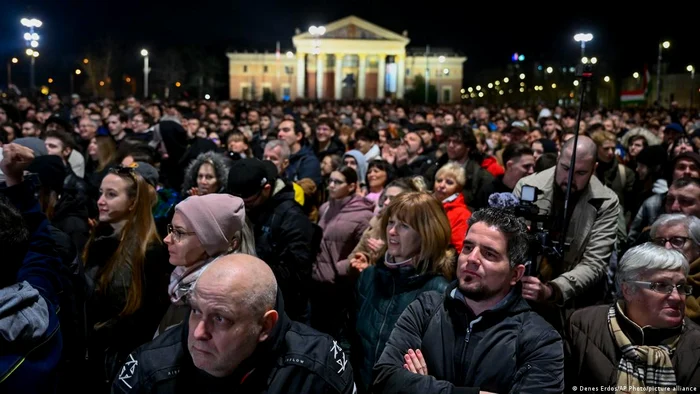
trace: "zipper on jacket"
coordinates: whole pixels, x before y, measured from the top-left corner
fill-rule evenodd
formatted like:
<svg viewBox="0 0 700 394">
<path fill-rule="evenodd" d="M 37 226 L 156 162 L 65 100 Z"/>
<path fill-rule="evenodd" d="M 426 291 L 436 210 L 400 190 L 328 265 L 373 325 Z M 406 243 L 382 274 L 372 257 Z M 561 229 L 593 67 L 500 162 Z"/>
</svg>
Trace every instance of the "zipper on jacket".
<svg viewBox="0 0 700 394">
<path fill-rule="evenodd" d="M 523 385 L 522 380 L 523 382 L 524 377 L 529 373 L 532 367 L 531 364 L 527 363 L 529 364 L 525 364 L 526 370 L 521 373 L 520 374 L 515 376 L 513 380 L 517 380 L 519 379 L 520 381 L 517 386 L 517 387 L 514 388 L 514 392 L 519 392 Z"/>
<path fill-rule="evenodd" d="M 395 290 L 395 281 L 392 276 L 392 290 L 390 300 L 383 317 L 382 323 L 379 330 L 377 339 L 377 343 L 375 347 L 375 354 L 374 352 L 375 359 L 375 363 L 378 359 L 380 355 L 377 355 L 379 347 L 381 342 L 380 340 L 381 334 L 385 325 L 388 313 L 389 312 L 394 300 Z"/>
</svg>

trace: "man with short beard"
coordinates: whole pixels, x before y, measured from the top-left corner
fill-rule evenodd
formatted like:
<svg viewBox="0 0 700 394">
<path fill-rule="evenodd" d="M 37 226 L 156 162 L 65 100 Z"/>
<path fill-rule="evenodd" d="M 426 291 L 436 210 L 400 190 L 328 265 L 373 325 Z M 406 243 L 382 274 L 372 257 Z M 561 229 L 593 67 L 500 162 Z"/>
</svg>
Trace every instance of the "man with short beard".
<svg viewBox="0 0 700 394">
<path fill-rule="evenodd" d="M 564 360 L 562 339 L 552 326 L 532 310 L 521 294 L 520 280 L 524 274 L 529 242 L 524 222 L 508 212 L 493 207 L 474 212 L 469 221 L 469 227 L 458 262 L 457 273 L 458 281 L 452 283 L 445 293 L 427 292 L 419 296 L 401 315 L 374 370 L 375 379 L 372 392 L 392 393 L 562 393 L 564 388 Z"/>
<path fill-rule="evenodd" d="M 567 225 L 565 239 L 566 247 L 562 258 L 547 257 L 540 260 L 535 275 L 523 277 L 523 297 L 532 302 L 538 312 L 557 328 L 562 328 L 568 312 L 603 301 L 606 291 L 608 267 L 615 242 L 620 206 L 617 195 L 610 189 L 606 187 L 594 176 L 597 158 L 597 147 L 594 141 L 586 136 L 579 136 L 576 146 L 576 160 L 573 173 L 568 213 L 563 211 L 574 144 L 573 138 L 564 143 L 556 167 L 522 178 L 515 187 L 514 194 L 519 198 L 524 185 L 534 186 L 541 191 L 535 203 L 541 214 L 550 216 L 559 224 L 550 234 L 553 240 L 560 239 L 562 219 Z"/>
</svg>

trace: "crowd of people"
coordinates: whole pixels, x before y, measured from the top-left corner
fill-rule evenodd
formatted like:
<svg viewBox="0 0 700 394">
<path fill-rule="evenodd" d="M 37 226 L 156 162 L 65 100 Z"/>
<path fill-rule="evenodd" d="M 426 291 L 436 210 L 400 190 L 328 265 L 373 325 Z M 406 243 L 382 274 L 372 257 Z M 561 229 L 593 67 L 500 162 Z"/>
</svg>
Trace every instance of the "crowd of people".
<svg viewBox="0 0 700 394">
<path fill-rule="evenodd" d="M 578 121 L 574 110 L 560 107 L 478 107 L 468 104 L 425 106 L 378 102 L 322 102 L 142 101 L 132 96 L 120 101 L 51 95 L 45 98 L 13 97 L 0 105 L 0 180 L 0 247 L 5 254 L 0 270 L 0 392 L 170 393 L 190 389 L 203 392 L 348 393 L 561 393 L 606 386 L 621 394 L 644 388 L 677 393 L 700 386 L 700 210 L 700 114 L 677 108 L 586 110 Z"/>
</svg>

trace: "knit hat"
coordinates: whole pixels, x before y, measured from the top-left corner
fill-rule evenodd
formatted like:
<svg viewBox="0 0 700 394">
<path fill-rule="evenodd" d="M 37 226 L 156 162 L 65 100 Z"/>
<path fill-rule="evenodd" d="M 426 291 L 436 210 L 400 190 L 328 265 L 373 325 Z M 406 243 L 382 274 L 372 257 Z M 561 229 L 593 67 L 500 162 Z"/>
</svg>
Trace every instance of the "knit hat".
<svg viewBox="0 0 700 394">
<path fill-rule="evenodd" d="M 640 152 L 636 158 L 637 163 L 643 164 L 653 170 L 657 166 L 664 165 L 667 159 L 666 149 L 661 145 L 653 145 L 645 148 Z"/>
<path fill-rule="evenodd" d="M 242 230 L 245 224 L 245 214 L 244 203 L 240 198 L 227 194 L 214 193 L 202 196 L 192 196 L 179 203 L 175 208 L 175 212 L 179 212 L 200 241 L 206 252 L 211 258 L 227 251 L 236 232 Z"/>
<path fill-rule="evenodd" d="M 42 186 L 44 186 L 50 190 L 62 193 L 64 181 L 68 173 L 63 161 L 60 157 L 53 155 L 37 156 L 28 167 L 27 170 L 31 173 L 37 174 Z"/>
<path fill-rule="evenodd" d="M 248 198 L 253 196 L 262 191 L 265 185 L 269 184 L 273 185 L 277 177 L 277 170 L 273 163 L 269 161 L 264 161 L 253 158 L 246 158 L 235 162 L 231 167 L 229 171 L 227 187 L 227 192 L 242 198 Z"/>
</svg>

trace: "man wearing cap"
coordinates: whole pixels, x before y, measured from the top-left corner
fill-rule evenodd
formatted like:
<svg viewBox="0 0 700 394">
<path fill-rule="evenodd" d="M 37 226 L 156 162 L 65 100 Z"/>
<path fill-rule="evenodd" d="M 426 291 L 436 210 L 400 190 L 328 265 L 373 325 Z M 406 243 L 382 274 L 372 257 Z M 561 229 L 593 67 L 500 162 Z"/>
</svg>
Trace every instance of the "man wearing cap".
<svg viewBox="0 0 700 394">
<path fill-rule="evenodd" d="M 257 255 L 271 267 L 276 277 L 287 304 L 287 312 L 293 320 L 305 321 L 308 298 L 307 290 L 311 277 L 312 264 L 315 258 L 320 237 L 316 228 L 304 213 L 301 206 L 294 200 L 294 187 L 278 178 L 277 169 L 273 163 L 251 158 L 235 161 L 229 172 L 227 192 L 243 199 L 246 211 L 253 225 Z"/>
<path fill-rule="evenodd" d="M 495 155 L 500 165 L 505 167 L 504 165 L 502 156 L 506 146 L 512 143 L 525 143 L 528 141 L 523 141 L 528 134 L 530 129 L 524 121 L 516 120 L 511 123 L 510 126 L 503 130 L 502 135 L 501 143 L 504 148 L 501 149 L 496 152 Z"/>
</svg>

